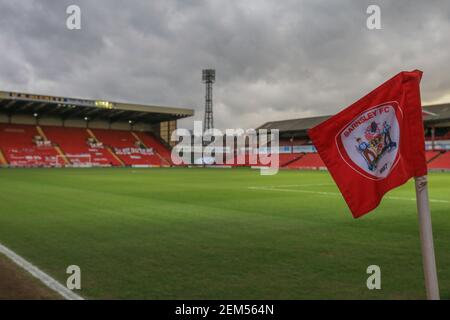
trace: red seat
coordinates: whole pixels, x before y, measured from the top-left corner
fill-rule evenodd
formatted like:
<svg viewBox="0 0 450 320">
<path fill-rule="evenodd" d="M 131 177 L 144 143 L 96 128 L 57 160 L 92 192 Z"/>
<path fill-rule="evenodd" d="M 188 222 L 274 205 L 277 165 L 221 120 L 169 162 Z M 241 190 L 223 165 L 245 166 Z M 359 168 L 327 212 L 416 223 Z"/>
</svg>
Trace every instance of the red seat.
<svg viewBox="0 0 450 320">
<path fill-rule="evenodd" d="M 293 162 L 288 164 L 287 167 L 290 168 L 313 169 L 321 169 L 326 167 L 324 163 L 320 157 L 318 153 L 306 153 L 304 156 Z"/>
<path fill-rule="evenodd" d="M 155 166 L 159 166 L 163 165 L 161 158 L 155 153 L 155 148 L 153 144 L 150 145 L 146 144 L 147 149 L 137 144 L 138 140 L 136 138 L 130 131 L 118 130 L 91 129 L 97 139 L 107 146 L 111 147 L 119 158 L 128 166 L 146 166 L 150 165 Z"/>
<path fill-rule="evenodd" d="M 426 158 L 427 162 L 438 156 L 441 153 L 438 151 L 426 151 Z"/>
<path fill-rule="evenodd" d="M 428 163 L 428 168 L 431 169 L 443 169 L 447 170 L 450 169 L 450 153 L 448 150 L 447 152 L 435 158 L 435 159 Z"/>
<path fill-rule="evenodd" d="M 282 167 L 283 167 L 290 163 L 295 159 L 300 157 L 301 155 L 302 154 L 295 153 L 292 153 L 288 154 L 280 154 L 279 157 L 279 166 Z"/>
<path fill-rule="evenodd" d="M 120 166 L 120 162 L 111 155 L 109 151 L 103 148 L 93 148 L 88 145 L 87 141 L 90 136 L 85 128 L 71 128 L 51 126 L 41 126 L 48 139 L 59 145 L 67 157 L 71 164 L 81 166 L 89 163 L 94 166 Z"/>
<path fill-rule="evenodd" d="M 135 133 L 139 138 L 147 147 L 152 148 L 153 148 L 156 154 L 160 156 L 163 160 L 162 164 L 165 165 L 172 165 L 171 156 L 171 150 L 164 145 L 160 140 L 155 137 L 150 133 L 144 132 L 135 132 Z"/>
<path fill-rule="evenodd" d="M 55 166 L 57 163 L 58 153 L 53 146 L 37 146 L 33 143 L 33 139 L 37 136 L 39 136 L 36 126 L 30 125 L 4 124 L 0 124 L 0 146 L 9 165 L 20 167 L 27 167 L 46 166 L 44 167 Z"/>
</svg>

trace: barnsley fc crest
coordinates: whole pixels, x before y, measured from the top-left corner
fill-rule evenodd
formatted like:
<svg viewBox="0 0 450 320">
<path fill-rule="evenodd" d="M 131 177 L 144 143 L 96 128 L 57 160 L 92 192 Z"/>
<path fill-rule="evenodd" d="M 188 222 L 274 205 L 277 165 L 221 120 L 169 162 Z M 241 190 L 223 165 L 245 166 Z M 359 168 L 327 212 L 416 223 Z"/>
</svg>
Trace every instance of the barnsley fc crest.
<svg viewBox="0 0 450 320">
<path fill-rule="evenodd" d="M 397 102 L 391 102 L 370 109 L 354 118 L 336 137 L 336 141 L 341 155 L 347 163 L 364 176 L 378 180 L 387 177 L 398 160 L 398 154 L 400 139 L 400 131 L 399 120 L 403 116 Z"/>
</svg>

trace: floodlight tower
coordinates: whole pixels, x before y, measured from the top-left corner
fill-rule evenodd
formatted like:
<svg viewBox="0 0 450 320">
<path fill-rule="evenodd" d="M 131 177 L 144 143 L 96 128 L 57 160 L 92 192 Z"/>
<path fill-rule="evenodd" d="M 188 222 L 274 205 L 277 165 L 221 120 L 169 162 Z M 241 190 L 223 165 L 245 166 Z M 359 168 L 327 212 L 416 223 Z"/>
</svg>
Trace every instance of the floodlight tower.
<svg viewBox="0 0 450 320">
<path fill-rule="evenodd" d="M 212 88 L 212 86 L 215 81 L 215 69 L 204 69 L 202 72 L 202 82 L 205 83 L 206 90 L 205 101 L 205 110 L 203 128 L 203 132 L 207 131 L 206 130 L 214 128 L 213 111 Z"/>
</svg>

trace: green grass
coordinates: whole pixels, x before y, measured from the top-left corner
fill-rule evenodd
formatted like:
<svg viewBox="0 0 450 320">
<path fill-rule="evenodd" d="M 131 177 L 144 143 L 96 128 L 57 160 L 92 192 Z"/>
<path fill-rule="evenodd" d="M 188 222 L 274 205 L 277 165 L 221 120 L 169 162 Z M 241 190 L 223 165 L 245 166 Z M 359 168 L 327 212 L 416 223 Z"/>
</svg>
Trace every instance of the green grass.
<svg viewBox="0 0 450 320">
<path fill-rule="evenodd" d="M 416 208 L 412 200 L 385 199 L 377 210 L 358 220 L 352 218 L 341 196 L 334 194 L 303 193 L 302 190 L 338 192 L 327 172 L 282 171 L 276 176 L 260 176 L 258 171 L 247 169 L 28 169 L 0 170 L 0 241 L 65 284 L 67 265 L 78 264 L 82 271 L 82 295 L 88 298 L 207 299 L 425 299 Z M 450 202 L 431 202 L 436 252 L 442 299 L 450 299 Z M 450 174 L 430 174 L 430 198 L 450 201 Z M 382 273 L 382 290 L 367 290 L 366 285 L 366 268 L 373 264 L 380 265 Z M 414 188 L 412 182 L 387 194 L 394 197 L 414 198 Z"/>
</svg>

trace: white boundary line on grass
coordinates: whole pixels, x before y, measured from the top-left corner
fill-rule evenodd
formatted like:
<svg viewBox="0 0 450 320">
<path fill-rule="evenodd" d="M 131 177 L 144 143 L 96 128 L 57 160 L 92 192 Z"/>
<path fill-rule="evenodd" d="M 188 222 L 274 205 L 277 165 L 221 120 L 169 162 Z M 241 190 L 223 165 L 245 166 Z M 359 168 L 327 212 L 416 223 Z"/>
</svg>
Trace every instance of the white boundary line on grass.
<svg viewBox="0 0 450 320">
<path fill-rule="evenodd" d="M 336 192 L 325 192 L 308 190 L 294 189 L 282 189 L 275 187 L 266 187 L 262 186 L 260 187 L 248 187 L 248 189 L 253 190 L 271 191 L 284 192 L 289 192 L 306 193 L 323 195 L 334 196 L 341 196 L 341 194 Z M 385 198 L 392 200 L 397 200 L 416 201 L 416 198 L 399 197 L 395 196 L 386 196 Z M 445 200 L 433 199 L 429 199 L 430 202 L 437 203 L 450 203 L 450 201 Z M 305 186 L 307 185 L 302 185 Z"/>
<path fill-rule="evenodd" d="M 296 187 L 306 187 L 325 186 L 331 186 L 334 184 L 330 183 L 315 183 L 311 184 L 294 184 L 278 185 L 274 185 L 268 186 L 270 185 L 262 186 L 260 187 L 264 188 L 277 188 Z M 260 188 L 258 187 L 249 187 L 250 189 L 255 188 Z"/>
<path fill-rule="evenodd" d="M 70 290 L 64 286 L 56 280 L 29 262 L 6 247 L 0 243 L 0 252 L 6 256 L 16 264 L 20 267 L 28 272 L 33 276 L 38 279 L 49 288 L 56 292 L 66 299 L 69 300 L 83 300 L 85 299 Z"/>
</svg>

